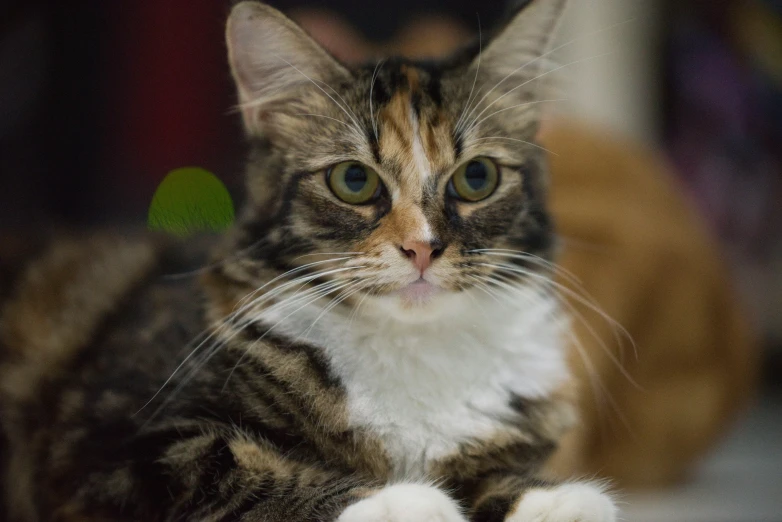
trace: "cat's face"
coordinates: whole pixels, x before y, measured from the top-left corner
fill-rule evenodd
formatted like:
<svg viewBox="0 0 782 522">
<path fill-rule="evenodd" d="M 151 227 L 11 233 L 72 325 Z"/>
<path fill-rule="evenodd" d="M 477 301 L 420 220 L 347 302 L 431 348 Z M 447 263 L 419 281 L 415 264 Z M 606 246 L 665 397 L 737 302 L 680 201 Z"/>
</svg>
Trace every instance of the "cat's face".
<svg viewBox="0 0 782 522">
<path fill-rule="evenodd" d="M 282 271 L 313 263 L 306 273 L 324 272 L 312 282 L 339 290 L 348 303 L 408 320 L 427 319 L 467 303 L 464 292 L 490 284 L 516 284 L 512 271 L 506 281 L 496 276 L 498 262 L 524 270 L 527 265 L 515 256 L 496 258 L 498 250 L 548 257 L 552 235 L 544 205 L 543 154 L 533 142 L 537 128 L 537 107 L 533 80 L 541 70 L 535 62 L 561 6 L 559 1 L 540 0 L 520 13 L 479 53 L 468 53 L 448 63 L 416 63 L 394 58 L 351 70 L 336 62 L 290 21 L 268 7 L 253 3 L 238 4 L 232 14 L 227 33 L 233 69 L 239 88 L 245 125 L 254 147 L 248 181 L 252 201 L 243 221 L 246 244 L 255 244 L 254 257 Z"/>
</svg>

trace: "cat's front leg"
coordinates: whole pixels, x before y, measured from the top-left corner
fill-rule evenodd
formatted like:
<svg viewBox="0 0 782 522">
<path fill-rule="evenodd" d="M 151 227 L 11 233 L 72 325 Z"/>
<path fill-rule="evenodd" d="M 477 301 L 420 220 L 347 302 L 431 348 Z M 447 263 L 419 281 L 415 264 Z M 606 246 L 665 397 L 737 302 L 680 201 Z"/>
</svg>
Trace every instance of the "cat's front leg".
<svg viewBox="0 0 782 522">
<path fill-rule="evenodd" d="M 377 491 L 368 497 L 348 507 L 338 518 L 336 522 L 467 522 L 457 503 L 441 490 L 433 486 L 418 484 L 397 484 L 388 486 Z"/>
<path fill-rule="evenodd" d="M 584 482 L 563 483 L 559 484 L 510 475 L 487 477 L 479 488 L 473 505 L 471 522 L 616 522 L 618 511 L 613 500 L 604 487 L 594 483 Z"/>
</svg>

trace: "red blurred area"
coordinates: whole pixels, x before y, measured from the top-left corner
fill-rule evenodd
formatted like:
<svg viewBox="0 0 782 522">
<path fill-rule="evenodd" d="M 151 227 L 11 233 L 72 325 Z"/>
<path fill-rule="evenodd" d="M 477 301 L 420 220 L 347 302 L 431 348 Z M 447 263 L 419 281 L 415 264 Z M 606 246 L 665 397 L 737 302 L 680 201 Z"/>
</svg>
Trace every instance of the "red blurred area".
<svg viewBox="0 0 782 522">
<path fill-rule="evenodd" d="M 195 165 L 218 171 L 227 145 L 225 129 L 229 122 L 228 117 L 230 87 L 222 42 L 222 25 L 226 8 L 219 2 L 202 2 L 196 10 L 188 0 L 168 0 L 164 2 L 139 2 L 126 0 L 112 3 L 111 17 L 118 58 L 109 104 L 117 109 L 109 113 L 109 128 L 117 129 L 110 146 L 145 179 L 141 186 L 147 187 L 158 184 L 168 171 L 183 166 Z M 126 179 L 127 188 L 140 187 L 138 180 Z"/>
</svg>

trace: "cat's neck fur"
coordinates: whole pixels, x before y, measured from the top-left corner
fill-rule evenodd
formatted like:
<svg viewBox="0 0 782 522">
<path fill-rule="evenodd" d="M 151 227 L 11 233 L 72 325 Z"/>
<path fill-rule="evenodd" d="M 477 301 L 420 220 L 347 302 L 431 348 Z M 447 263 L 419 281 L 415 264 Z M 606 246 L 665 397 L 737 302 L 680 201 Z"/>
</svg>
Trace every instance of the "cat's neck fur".
<svg viewBox="0 0 782 522">
<path fill-rule="evenodd" d="M 455 296 L 450 312 L 426 323 L 412 324 L 387 316 L 351 312 L 321 313 L 327 303 L 310 306 L 288 318 L 264 316 L 262 320 L 288 336 L 320 346 L 328 356 L 334 372 L 339 376 L 347 391 L 351 423 L 357 427 L 370 427 L 383 438 L 399 479 L 420 476 L 428 469 L 428 464 L 457 450 L 460 443 L 474 438 L 491 439 L 508 419 L 518 414 L 509 406 L 514 396 L 532 400 L 550 397 L 566 380 L 568 375 L 564 357 L 563 335 L 566 325 L 553 296 L 537 297 L 534 303 L 519 297 L 512 301 L 467 294 Z"/>
</svg>

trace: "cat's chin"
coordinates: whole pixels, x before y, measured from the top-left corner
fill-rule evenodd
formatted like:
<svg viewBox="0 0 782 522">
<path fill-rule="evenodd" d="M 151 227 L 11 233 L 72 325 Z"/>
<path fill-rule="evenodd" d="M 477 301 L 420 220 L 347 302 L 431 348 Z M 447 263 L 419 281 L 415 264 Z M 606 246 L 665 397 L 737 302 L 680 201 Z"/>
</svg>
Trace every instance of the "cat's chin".
<svg viewBox="0 0 782 522">
<path fill-rule="evenodd" d="M 375 298 L 372 307 L 376 315 L 386 318 L 392 318 L 401 322 L 412 323 L 419 323 L 430 322 L 451 314 L 460 306 L 461 300 L 457 292 L 450 291 L 430 282 L 420 279 L 388 294 Z"/>
<path fill-rule="evenodd" d="M 435 297 L 443 291 L 440 287 L 421 278 L 409 284 L 394 292 L 393 295 L 399 299 L 403 307 L 414 309 L 427 306 Z"/>
</svg>

